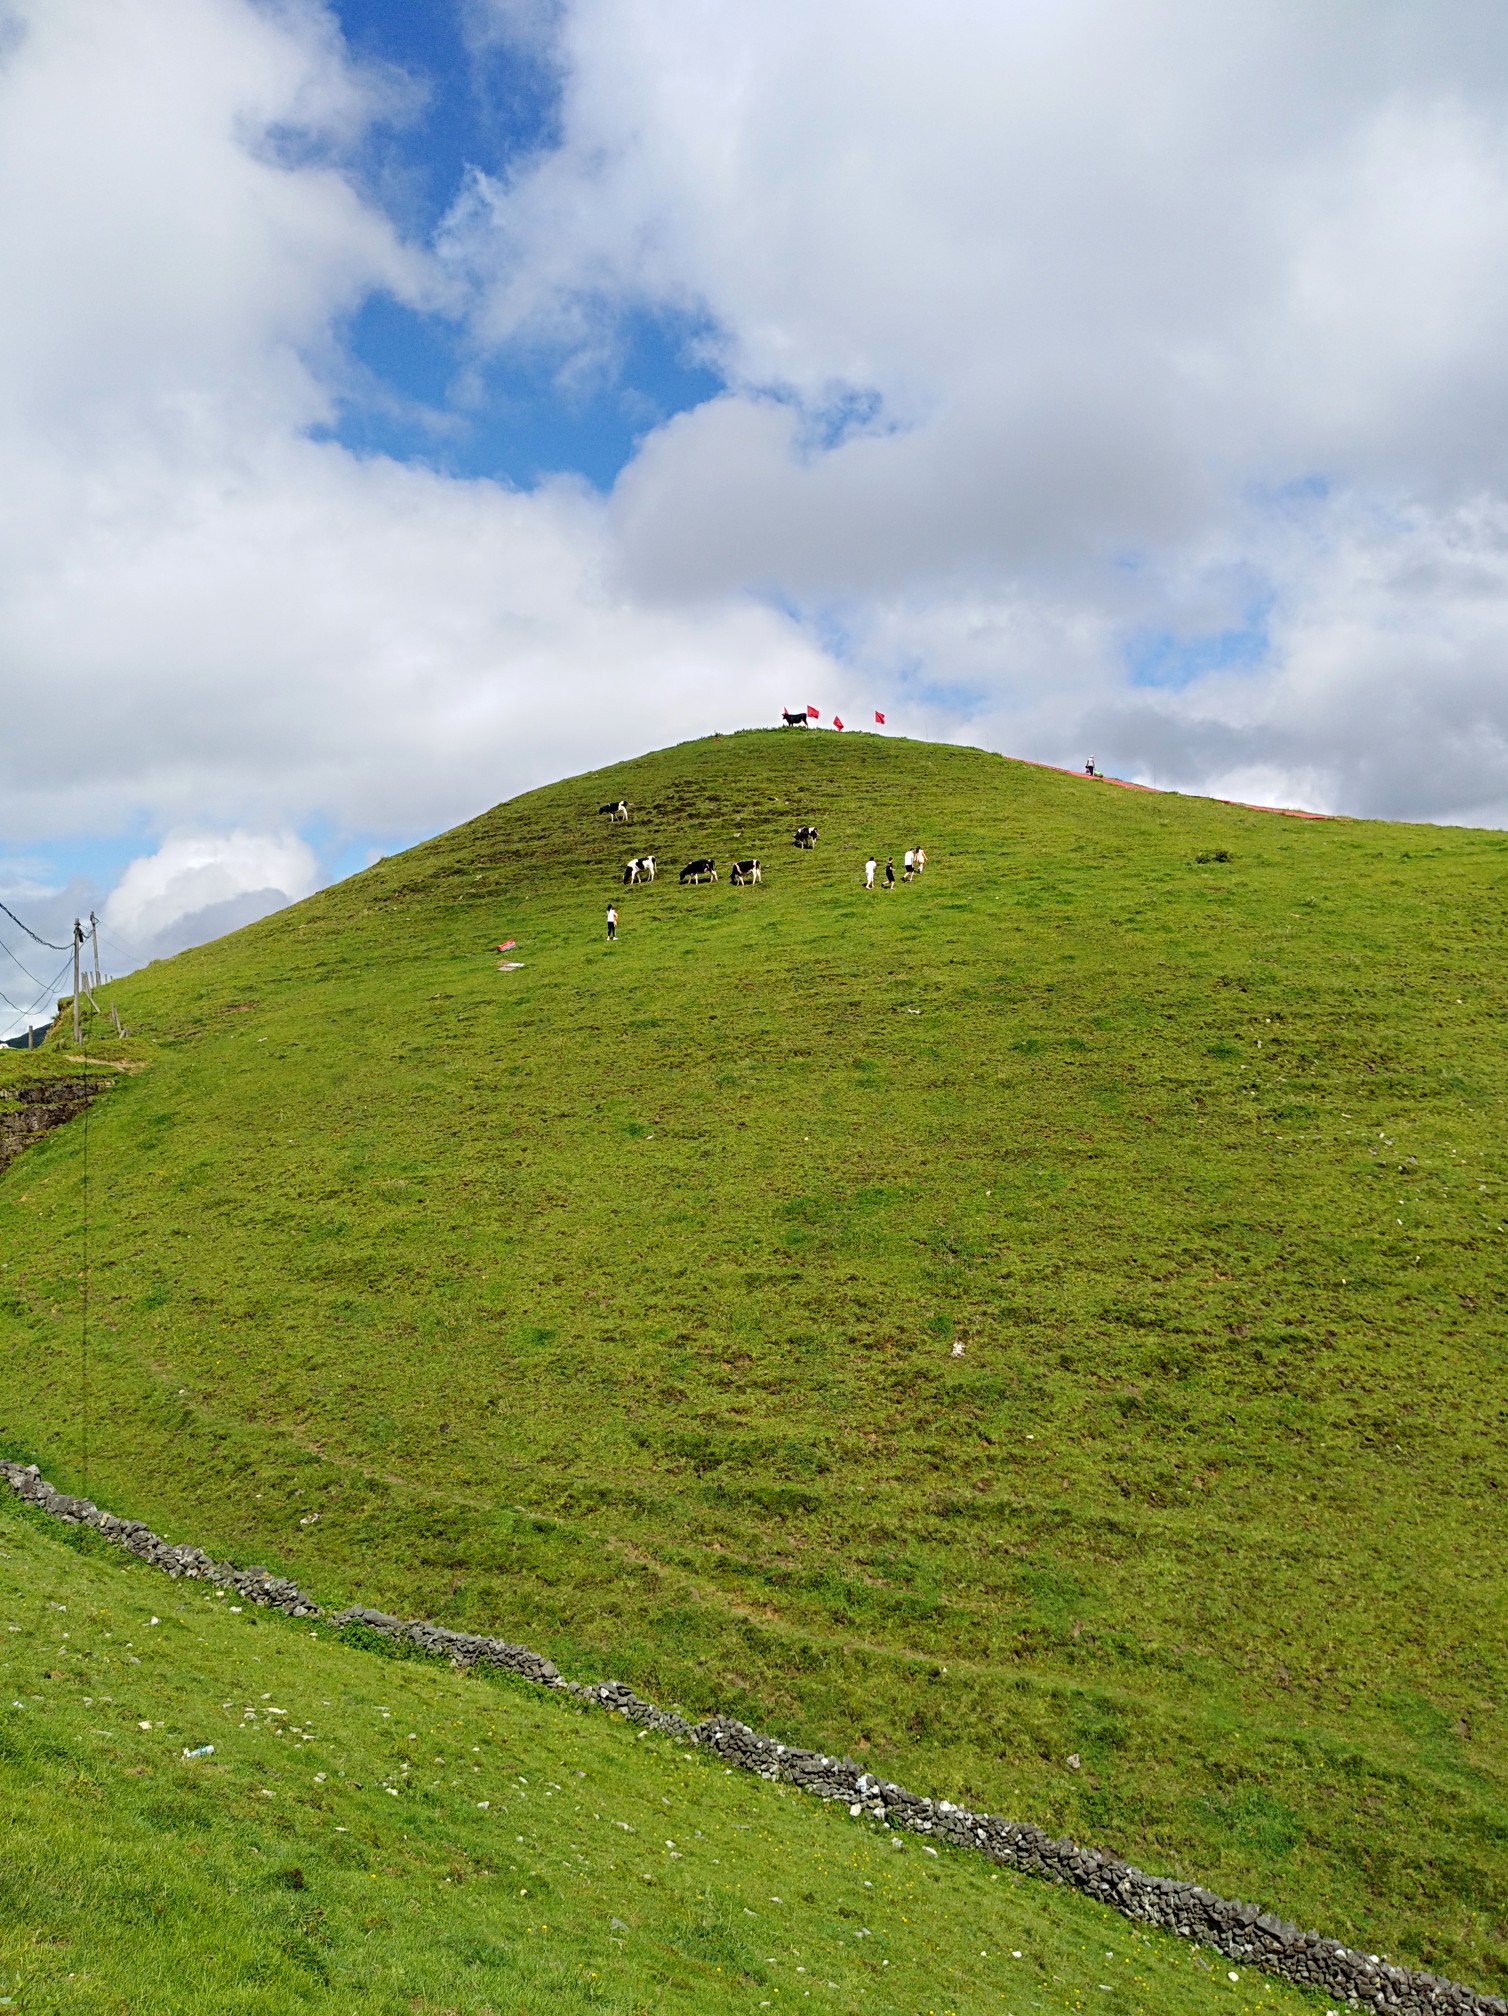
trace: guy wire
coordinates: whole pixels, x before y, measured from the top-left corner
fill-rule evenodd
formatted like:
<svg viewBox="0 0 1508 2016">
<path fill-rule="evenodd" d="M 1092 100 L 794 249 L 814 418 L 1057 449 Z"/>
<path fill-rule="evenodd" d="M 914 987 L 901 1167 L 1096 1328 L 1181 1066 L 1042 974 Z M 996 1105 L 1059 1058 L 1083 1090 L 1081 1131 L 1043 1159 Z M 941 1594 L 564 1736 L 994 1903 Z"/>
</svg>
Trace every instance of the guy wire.
<svg viewBox="0 0 1508 2016">
<path fill-rule="evenodd" d="M 90 1283 L 89 1226 L 89 1115 L 90 1111 L 88 1033 L 86 1025 L 82 1045 L 84 1098 L 82 1120 L 82 1270 L 80 1392 L 81 1451 L 80 1462 L 82 1492 L 87 1496 L 88 1484 L 90 1390 L 89 1369 L 89 1299 Z"/>
</svg>

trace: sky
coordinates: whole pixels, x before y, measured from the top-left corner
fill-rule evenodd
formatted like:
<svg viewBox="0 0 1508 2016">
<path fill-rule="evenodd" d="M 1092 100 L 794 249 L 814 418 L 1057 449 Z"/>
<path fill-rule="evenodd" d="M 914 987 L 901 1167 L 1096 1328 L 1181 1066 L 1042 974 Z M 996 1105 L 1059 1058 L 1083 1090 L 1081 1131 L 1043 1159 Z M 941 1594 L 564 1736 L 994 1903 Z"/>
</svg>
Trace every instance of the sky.
<svg viewBox="0 0 1508 2016">
<path fill-rule="evenodd" d="M 1229 0 L 391 0 L 0 0 L 0 699 L 0 899 L 52 944 L 95 908 L 112 971 L 230 928 L 540 781 L 809 703 L 858 727 L 966 742 L 1185 790 L 1369 816 L 1508 826 L 1508 17 L 1498 0 Z M 49 991 L 57 956 L 0 917 L 0 1034 Z"/>
</svg>

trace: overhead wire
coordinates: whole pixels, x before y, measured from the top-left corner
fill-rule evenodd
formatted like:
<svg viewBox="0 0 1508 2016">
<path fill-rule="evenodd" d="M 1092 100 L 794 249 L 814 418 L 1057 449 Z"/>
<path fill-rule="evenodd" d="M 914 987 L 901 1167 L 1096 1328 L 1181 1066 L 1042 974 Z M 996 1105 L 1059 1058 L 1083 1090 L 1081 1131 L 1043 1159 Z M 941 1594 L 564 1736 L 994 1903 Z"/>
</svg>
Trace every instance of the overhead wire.
<svg viewBox="0 0 1508 2016">
<path fill-rule="evenodd" d="M 146 956 L 141 949 L 122 937 L 112 929 L 107 929 L 101 922 L 97 926 L 100 940 L 106 951 L 121 954 L 121 959 L 111 961 L 112 965 L 123 963 L 138 965 L 146 963 Z"/>
<path fill-rule="evenodd" d="M 90 1313 L 89 1193 L 89 1120 L 92 1101 L 89 1086 L 89 1024 L 85 1022 L 82 1032 L 82 1054 L 84 1089 L 82 1120 L 82 1243 L 80 1367 L 80 1467 L 81 1487 L 87 1495 L 88 1483 L 90 1415 L 89 1317 Z"/>
<path fill-rule="evenodd" d="M 68 952 L 71 957 L 72 946 L 56 944 L 43 938 L 20 918 L 4 903 L 0 901 L 0 911 L 37 943 L 51 950 Z"/>
<path fill-rule="evenodd" d="M 0 940 L 0 951 L 4 951 L 20 970 L 33 984 L 38 986 L 42 984 L 18 956 L 11 947 Z"/>
<path fill-rule="evenodd" d="M 11 1001 L 8 996 L 0 995 L 7 1005 L 30 1026 L 30 1019 L 44 1003 L 56 997 L 54 991 L 68 973 L 72 955 L 70 947 L 70 958 L 49 983 L 40 987 L 39 993 L 27 1007 L 23 1008 Z"/>
</svg>

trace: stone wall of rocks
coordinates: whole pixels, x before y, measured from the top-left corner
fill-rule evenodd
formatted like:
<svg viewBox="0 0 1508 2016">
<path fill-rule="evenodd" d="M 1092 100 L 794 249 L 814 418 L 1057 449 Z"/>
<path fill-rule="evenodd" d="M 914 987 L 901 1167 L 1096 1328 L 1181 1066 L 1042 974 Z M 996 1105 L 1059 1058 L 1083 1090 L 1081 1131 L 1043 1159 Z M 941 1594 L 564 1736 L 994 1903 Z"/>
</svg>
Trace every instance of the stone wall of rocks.
<svg viewBox="0 0 1508 2016">
<path fill-rule="evenodd" d="M 1196 1885 L 1146 1874 L 1125 1861 L 1025 1825 L 918 1795 L 867 1772 L 852 1760 L 786 1746 L 730 1718 L 714 1717 L 695 1723 L 643 1700 L 622 1682 L 577 1683 L 564 1679 L 549 1660 L 523 1646 L 354 1605 L 327 1617 L 334 1627 L 357 1625 L 462 1669 L 488 1667 L 561 1692 L 641 1726 L 703 1748 L 732 1766 L 848 1806 L 850 1814 L 951 1847 L 980 1853 L 1004 1867 L 1074 1888 L 1133 1920 L 1158 1925 L 1247 1967 L 1256 1968 L 1349 2005 L 1398 2016 L 1508 2016 L 1508 2002 L 1418 1970 L 1396 1966 L 1279 1919 L 1252 1904 L 1223 1899 Z M 102 1511 L 90 1501 L 60 1493 L 32 1467 L 0 1461 L 0 1474 L 22 1500 L 68 1523 L 88 1525 L 119 1546 L 173 1576 L 205 1580 L 294 1617 L 319 1617 L 319 1606 L 295 1584 L 262 1568 L 237 1569 L 187 1545 L 170 1545 L 141 1524 Z"/>
</svg>

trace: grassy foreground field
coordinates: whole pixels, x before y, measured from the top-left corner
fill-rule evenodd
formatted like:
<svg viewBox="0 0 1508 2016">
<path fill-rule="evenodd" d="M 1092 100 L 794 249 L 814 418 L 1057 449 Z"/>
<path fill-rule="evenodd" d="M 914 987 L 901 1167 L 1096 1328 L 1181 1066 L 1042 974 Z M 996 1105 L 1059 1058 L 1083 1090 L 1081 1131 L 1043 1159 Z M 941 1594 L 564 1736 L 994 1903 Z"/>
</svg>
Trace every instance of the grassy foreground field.
<svg viewBox="0 0 1508 2016">
<path fill-rule="evenodd" d="M 287 1569 L 313 1590 L 524 1637 L 580 1679 L 608 1673 L 685 1710 L 728 1709 L 788 1737 L 853 1752 L 902 1782 L 1049 1826 L 1486 1988 L 1508 1986 L 1508 1361 L 1503 1320 L 1504 835 L 1305 821 L 1088 784 L 972 751 L 795 732 L 714 738 L 531 794 L 243 933 L 139 974 L 116 990 L 136 1063 L 89 1119 L 91 1348 L 80 1350 L 84 1135 L 79 1122 L 28 1151 L 0 1180 L 0 1376 L 7 1450 L 180 1538 Z M 698 853 L 763 858 L 765 887 L 678 889 L 674 869 Z M 866 897 L 859 864 L 920 839 L 932 862 L 921 883 Z M 624 891 L 615 870 L 644 848 L 671 874 Z M 623 794 L 636 824 L 609 830 L 595 806 Z M 618 895 L 623 941 L 602 943 L 603 907 Z M 813 854 L 789 846 L 798 820 L 822 828 Z"/>
<path fill-rule="evenodd" d="M 1316 2000 L 1131 1925 L 1086 1901 L 883 1830 L 530 1690 L 374 1656 L 330 1632 L 244 1612 L 93 1544 L 75 1550 L 12 1505 L 0 1511 L 0 2005 L 36 2016 L 204 2011 L 204 2016 L 278 2016 L 296 2010 L 459 2016 L 742 2011 L 812 2003 L 814 2011 L 973 2016 L 1019 2009 L 1129 2016 L 1191 2016 L 1202 2010 L 1301 2016 Z"/>
</svg>

